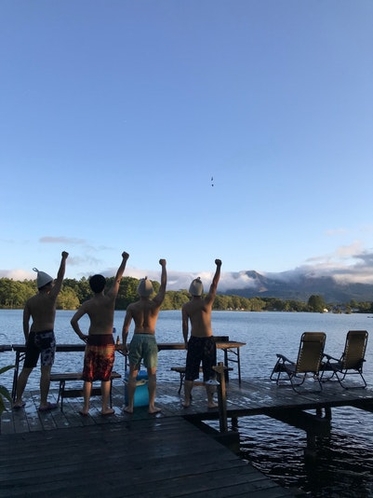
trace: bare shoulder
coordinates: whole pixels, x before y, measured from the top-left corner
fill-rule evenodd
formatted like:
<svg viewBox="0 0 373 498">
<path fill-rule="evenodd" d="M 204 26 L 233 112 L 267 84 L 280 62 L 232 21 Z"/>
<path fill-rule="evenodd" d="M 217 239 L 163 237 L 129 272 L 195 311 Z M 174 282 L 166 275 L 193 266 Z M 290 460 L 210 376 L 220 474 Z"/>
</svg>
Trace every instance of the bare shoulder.
<svg viewBox="0 0 373 498">
<path fill-rule="evenodd" d="M 93 300 L 92 298 L 85 301 L 83 302 L 80 307 L 81 310 L 85 310 L 86 311 L 93 307 Z"/>
</svg>

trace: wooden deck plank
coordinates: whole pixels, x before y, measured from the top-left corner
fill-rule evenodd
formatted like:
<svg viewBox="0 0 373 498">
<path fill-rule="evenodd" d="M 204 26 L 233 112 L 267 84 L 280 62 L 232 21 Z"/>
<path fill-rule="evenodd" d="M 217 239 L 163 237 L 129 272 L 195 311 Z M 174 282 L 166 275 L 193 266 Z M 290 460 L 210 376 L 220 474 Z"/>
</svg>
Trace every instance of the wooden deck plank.
<svg viewBox="0 0 373 498">
<path fill-rule="evenodd" d="M 137 421 L 113 423 L 109 425 L 98 425 L 60 430 L 1 435 L 0 478 L 0 496 L 11 498 L 26 496 L 83 497 L 104 495 L 114 497 L 155 497 L 169 498 L 198 496 L 223 498 L 244 495 L 256 491 L 261 492 L 257 497 L 268 498 L 267 491 L 275 489 L 278 497 L 291 496 L 288 490 L 284 490 L 219 444 L 180 417 L 158 419 L 154 417 Z"/>
<path fill-rule="evenodd" d="M 89 417 L 81 417 L 78 412 L 84 400 L 71 398 L 65 399 L 63 412 L 59 409 L 46 413 L 37 412 L 41 397 L 38 392 L 26 392 L 26 409 L 4 412 L 2 420 L 0 463 L 0 497 L 49 496 L 62 497 L 69 496 L 80 497 L 106 495 L 113 497 L 196 498 L 217 498 L 240 497 L 281 498 L 295 495 L 292 490 L 284 490 L 255 469 L 241 460 L 205 433 L 187 422 L 184 418 L 199 420 L 218 419 L 218 410 L 207 410 L 204 388 L 194 388 L 191 408 L 182 409 L 177 381 L 158 385 L 157 402 L 163 412 L 155 416 L 148 414 L 147 407 L 136 408 L 132 416 L 122 412 L 124 397 L 124 384 L 120 382 L 113 386 L 114 417 L 100 416 L 100 398 L 92 398 Z M 327 407 L 354 406 L 371 408 L 373 404 L 373 391 L 369 389 L 344 390 L 337 384 L 328 382 L 321 393 L 305 392 L 298 394 L 288 387 L 282 387 L 261 378 L 241 382 L 231 381 L 228 386 L 227 399 L 227 412 L 229 417 L 253 416 L 261 414 L 273 416 L 280 410 L 287 412 Z M 57 389 L 50 392 L 51 400 L 57 400 Z"/>
<path fill-rule="evenodd" d="M 272 382 L 264 380 L 242 381 L 241 387 L 237 382 L 231 381 L 228 386 L 227 399 L 227 411 L 228 417 L 237 417 L 259 415 L 263 414 L 269 416 L 279 410 L 310 410 L 322 407 L 356 406 L 363 408 L 371 409 L 373 405 L 373 391 L 369 389 L 357 389 L 345 390 L 335 383 L 328 383 L 321 393 L 308 393 L 298 394 L 288 387 L 278 387 Z M 149 418 L 146 407 L 135 408 L 135 413 L 131 416 L 122 412 L 124 401 L 124 391 L 123 382 L 113 385 L 113 406 L 116 416 L 103 418 L 100 414 L 101 407 L 99 398 L 91 398 L 91 408 L 89 417 L 82 417 L 77 413 L 82 406 L 83 398 L 69 398 L 65 400 L 63 413 L 60 409 L 47 413 L 40 413 L 36 410 L 40 401 L 38 392 L 26 393 L 26 408 L 16 411 L 9 410 L 3 413 L 1 424 L 2 433 L 6 434 L 45 430 L 52 430 L 56 428 L 79 427 L 100 424 L 109 424 L 120 421 L 129 420 L 139 420 Z M 176 382 L 159 385 L 157 391 L 157 404 L 163 409 L 159 417 L 185 416 L 202 420 L 212 420 L 218 418 L 218 410 L 207 410 L 204 388 L 197 388 L 193 389 L 193 401 L 190 408 L 184 409 L 181 404 L 182 398 L 177 394 L 178 384 Z M 56 401 L 58 391 L 51 389 L 51 400 Z"/>
</svg>

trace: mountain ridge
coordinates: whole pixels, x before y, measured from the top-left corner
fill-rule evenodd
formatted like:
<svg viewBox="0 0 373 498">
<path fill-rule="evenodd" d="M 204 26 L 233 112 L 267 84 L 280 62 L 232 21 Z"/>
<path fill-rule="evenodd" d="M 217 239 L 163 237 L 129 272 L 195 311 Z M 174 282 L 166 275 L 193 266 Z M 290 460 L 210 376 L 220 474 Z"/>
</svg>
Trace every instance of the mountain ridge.
<svg viewBox="0 0 373 498">
<path fill-rule="evenodd" d="M 368 301 L 373 301 L 373 285 L 350 282 L 340 282 L 330 276 L 319 276 L 312 274 L 300 274 L 292 275 L 285 273 L 278 276 L 273 276 L 263 275 L 253 270 L 240 272 L 240 277 L 244 276 L 250 281 L 246 287 L 235 288 L 234 284 L 222 293 L 226 295 L 237 295 L 248 298 L 256 297 L 277 298 L 287 300 L 307 301 L 311 295 L 321 295 L 327 303 L 349 303 L 352 299 L 359 302 Z"/>
</svg>

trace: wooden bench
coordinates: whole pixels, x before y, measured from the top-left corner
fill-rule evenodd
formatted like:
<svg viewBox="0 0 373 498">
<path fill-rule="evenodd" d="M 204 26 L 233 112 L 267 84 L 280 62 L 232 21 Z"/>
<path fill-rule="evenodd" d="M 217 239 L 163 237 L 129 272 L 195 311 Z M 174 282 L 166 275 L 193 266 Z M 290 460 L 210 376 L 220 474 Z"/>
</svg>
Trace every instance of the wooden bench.
<svg viewBox="0 0 373 498">
<path fill-rule="evenodd" d="M 61 412 L 63 409 L 63 402 L 64 398 L 79 397 L 83 397 L 83 386 L 80 388 L 74 388 L 66 389 L 66 382 L 71 381 L 82 381 L 82 372 L 69 372 L 65 373 L 51 373 L 50 378 L 51 382 L 59 382 L 59 387 L 57 403 L 61 400 L 61 406 L 60 404 Z M 113 379 L 121 378 L 120 374 L 112 370 L 110 381 L 110 407 L 112 407 L 112 383 Z M 101 388 L 96 388 L 92 387 L 91 396 L 97 396 L 101 395 Z"/>
<path fill-rule="evenodd" d="M 185 376 L 186 367 L 184 366 L 173 366 L 175 367 L 171 367 L 171 371 L 174 371 L 180 374 L 180 383 L 178 391 L 179 396 L 180 395 Z M 196 385 L 205 385 L 204 381 L 196 380 L 194 382 L 195 387 Z M 202 368 L 200 366 L 199 373 L 203 372 Z M 232 366 L 231 368 L 230 366 L 229 370 L 233 370 Z"/>
</svg>

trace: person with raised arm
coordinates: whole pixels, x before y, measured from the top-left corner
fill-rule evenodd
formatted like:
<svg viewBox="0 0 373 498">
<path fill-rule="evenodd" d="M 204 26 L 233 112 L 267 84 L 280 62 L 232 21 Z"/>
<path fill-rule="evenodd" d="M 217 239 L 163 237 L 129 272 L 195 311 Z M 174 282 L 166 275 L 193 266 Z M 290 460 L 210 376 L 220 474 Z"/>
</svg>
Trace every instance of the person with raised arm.
<svg viewBox="0 0 373 498">
<path fill-rule="evenodd" d="M 116 413 L 109 405 L 111 375 L 115 358 L 115 342 L 113 336 L 113 329 L 115 304 L 120 284 L 129 256 L 128 252 L 122 252 L 122 261 L 118 269 L 111 288 L 105 293 L 106 278 L 102 275 L 93 275 L 89 280 L 90 287 L 94 294 L 92 298 L 83 303 L 71 319 L 71 326 L 76 333 L 86 344 L 83 371 L 83 378 L 84 382 L 83 391 L 84 402 L 83 407 L 78 414 L 88 417 L 93 380 L 101 380 L 102 406 L 101 415 L 106 416 Z M 91 321 L 87 335 L 82 332 L 79 325 L 79 321 L 86 313 Z"/>
<path fill-rule="evenodd" d="M 158 362 L 158 349 L 155 334 L 156 325 L 160 309 L 165 297 L 167 280 L 166 263 L 165 259 L 158 260 L 162 268 L 161 275 L 161 283 L 157 295 L 151 299 L 154 290 L 151 281 L 146 277 L 140 280 L 137 291 L 140 297 L 138 301 L 129 305 L 127 308 L 122 331 L 123 350 L 124 354 L 128 355 L 130 368 L 128 382 L 128 404 L 124 409 L 125 412 L 132 414 L 134 409 L 134 396 L 136 387 L 137 377 L 142 359 L 147 370 L 148 376 L 149 406 L 148 410 L 151 415 L 159 412 L 161 409 L 155 406 L 156 387 L 156 373 Z M 133 336 L 128 348 L 127 341 L 130 326 L 132 319 L 135 325 Z"/>
<path fill-rule="evenodd" d="M 50 372 L 55 359 L 56 341 L 54 331 L 54 326 L 56 311 L 56 303 L 58 295 L 61 290 L 66 267 L 67 252 L 63 251 L 61 255 L 61 261 L 56 280 L 46 273 L 35 268 L 34 269 L 37 273 L 37 281 L 38 293 L 26 301 L 23 312 L 23 330 L 26 343 L 26 350 L 23 368 L 17 380 L 16 399 L 12 409 L 21 409 L 25 404 L 22 397 L 30 374 L 36 366 L 40 355 L 41 361 L 40 394 L 40 400 L 39 411 L 44 412 L 57 408 L 57 404 L 48 402 L 48 396 L 50 384 Z M 31 328 L 30 325 L 30 319 L 32 319 Z"/>
<path fill-rule="evenodd" d="M 203 297 L 203 284 L 199 277 L 193 280 L 188 291 L 191 295 L 191 300 L 182 306 L 182 330 L 185 346 L 187 351 L 185 381 L 184 382 L 184 398 L 183 407 L 188 408 L 191 402 L 191 392 L 195 381 L 199 376 L 199 369 L 202 361 L 203 377 L 205 383 L 208 403 L 208 408 L 214 408 L 218 405 L 214 404 L 213 395 L 215 390 L 214 385 L 216 374 L 213 368 L 216 364 L 216 345 L 213 335 L 211 323 L 211 316 L 213 304 L 216 296 L 218 284 L 220 277 L 222 261 L 219 259 L 215 259 L 216 269 L 208 294 Z M 189 329 L 189 321 L 191 325 L 190 336 L 188 341 Z"/>
</svg>

